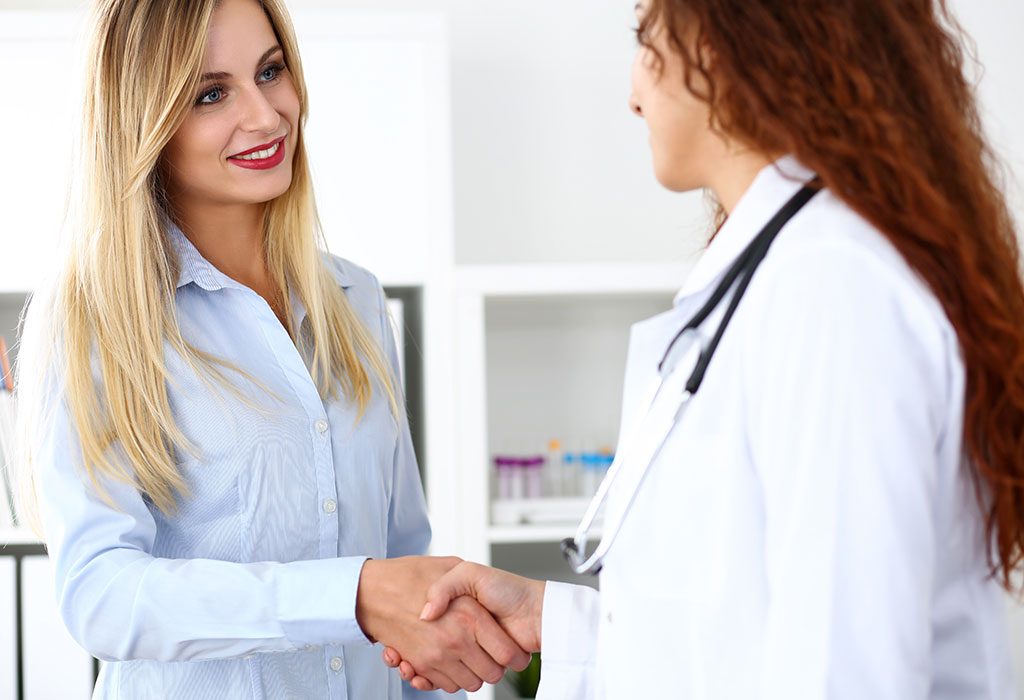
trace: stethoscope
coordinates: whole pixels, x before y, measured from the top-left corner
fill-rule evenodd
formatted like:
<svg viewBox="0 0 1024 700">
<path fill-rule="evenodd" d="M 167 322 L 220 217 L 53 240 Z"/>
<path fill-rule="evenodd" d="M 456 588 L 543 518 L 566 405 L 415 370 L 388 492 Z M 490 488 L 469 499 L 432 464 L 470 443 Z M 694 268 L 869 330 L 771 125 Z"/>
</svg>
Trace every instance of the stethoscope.
<svg viewBox="0 0 1024 700">
<path fill-rule="evenodd" d="M 708 366 L 729 323 L 753 276 L 779 232 L 789 221 L 821 188 L 821 182 L 816 178 L 807 184 L 782 207 L 734 261 L 707 301 L 698 311 L 673 337 L 658 364 L 658 380 L 653 390 L 644 416 L 622 443 L 610 468 L 589 505 L 573 537 L 561 541 L 562 552 L 572 569 L 579 574 L 599 574 L 605 558 L 633 504 L 652 463 L 656 460 L 670 433 L 701 386 Z M 592 554 L 587 558 L 586 553 L 589 533 L 606 502 L 612 487 L 622 474 L 630 474 L 634 483 L 629 497 L 616 522 L 606 524 L 605 533 Z M 735 286 L 735 291 L 714 334 L 707 343 L 702 343 L 701 326 Z M 683 385 L 675 374 L 681 358 L 692 355 L 695 348 L 699 348 L 695 366 Z"/>
</svg>

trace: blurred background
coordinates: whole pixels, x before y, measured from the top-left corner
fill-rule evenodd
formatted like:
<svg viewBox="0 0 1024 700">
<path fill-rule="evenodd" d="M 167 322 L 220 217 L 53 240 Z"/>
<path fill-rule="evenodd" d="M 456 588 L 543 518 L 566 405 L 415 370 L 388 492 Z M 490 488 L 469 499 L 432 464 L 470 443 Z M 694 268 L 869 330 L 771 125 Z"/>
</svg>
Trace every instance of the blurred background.
<svg viewBox="0 0 1024 700">
<path fill-rule="evenodd" d="M 708 234 L 708 209 L 700 194 L 674 195 L 659 188 L 652 174 L 645 125 L 627 110 L 634 24 L 633 2 L 625 0 L 290 0 L 311 92 L 309 140 L 325 234 L 331 251 L 369 268 L 385 283 L 400 326 L 412 423 L 434 525 L 434 549 L 539 577 L 571 580 L 556 543 L 571 532 L 615 445 L 628 325 L 667 308 Z M 79 35 L 86 4 L 78 0 L 0 0 L 0 42 L 8 69 L 0 132 L 8 136 L 6 166 L 0 169 L 0 334 L 16 357 L 18 314 L 53 260 L 59 238 L 76 124 Z M 0 506 L 0 699 L 88 698 L 96 664 L 66 636 L 55 614 L 43 546 Z M 1020 222 L 1024 220 L 1024 95 L 1022 91 L 1024 4 L 1016 0 L 956 0 L 951 4 L 977 45 L 979 88 L 991 141 L 1006 164 L 1007 188 Z M 1024 670 L 1024 619 L 1010 600 L 1007 607 Z M 0 393 L 0 449 L 15 406 L 9 394 Z M 477 695 L 513 697 L 510 686 Z"/>
</svg>

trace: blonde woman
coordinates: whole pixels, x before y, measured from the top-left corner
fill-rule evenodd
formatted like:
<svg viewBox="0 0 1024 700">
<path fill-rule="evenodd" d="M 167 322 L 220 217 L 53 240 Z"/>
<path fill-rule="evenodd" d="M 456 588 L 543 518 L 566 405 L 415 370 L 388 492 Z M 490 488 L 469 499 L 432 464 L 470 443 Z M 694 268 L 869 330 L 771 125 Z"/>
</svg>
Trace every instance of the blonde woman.
<svg viewBox="0 0 1024 700">
<path fill-rule="evenodd" d="M 69 254 L 49 294 L 38 295 L 29 312 L 20 364 L 26 507 L 37 515 L 54 565 L 60 611 L 73 637 L 104 663 L 95 694 L 102 698 L 399 698 L 403 693 L 398 675 L 384 666 L 370 640 L 416 649 L 429 677 L 449 691 L 500 680 L 504 665 L 524 666 L 528 659 L 477 603 L 466 599 L 459 620 L 428 624 L 418 619 L 427 586 L 457 562 L 421 558 L 431 535 L 407 424 L 394 378 L 395 353 L 380 285 L 371 274 L 318 248 L 314 202 L 303 137 L 307 98 L 294 33 L 281 0 L 98 0 L 94 6 L 79 175 L 83 186 Z"/>
</svg>

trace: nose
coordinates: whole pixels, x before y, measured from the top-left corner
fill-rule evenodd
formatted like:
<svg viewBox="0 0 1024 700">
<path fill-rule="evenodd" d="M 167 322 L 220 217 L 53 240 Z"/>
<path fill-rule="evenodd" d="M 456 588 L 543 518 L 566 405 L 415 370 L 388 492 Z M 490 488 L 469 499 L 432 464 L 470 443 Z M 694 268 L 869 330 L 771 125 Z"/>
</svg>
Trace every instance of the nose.
<svg viewBox="0 0 1024 700">
<path fill-rule="evenodd" d="M 642 109 L 635 95 L 636 94 L 631 94 L 628 101 L 629 108 L 631 112 L 638 116 L 643 117 Z"/>
<path fill-rule="evenodd" d="M 244 91 L 242 100 L 243 104 L 239 127 L 244 131 L 270 133 L 276 132 L 280 126 L 281 116 L 276 109 L 257 86 L 253 86 L 249 89 Z"/>
</svg>

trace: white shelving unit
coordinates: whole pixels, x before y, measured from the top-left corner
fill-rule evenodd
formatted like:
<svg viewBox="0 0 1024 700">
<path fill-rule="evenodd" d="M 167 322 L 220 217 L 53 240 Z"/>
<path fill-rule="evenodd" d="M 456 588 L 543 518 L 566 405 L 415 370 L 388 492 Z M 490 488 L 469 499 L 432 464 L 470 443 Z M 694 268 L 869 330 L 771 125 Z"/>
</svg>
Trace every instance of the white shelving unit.
<svg viewBox="0 0 1024 700">
<path fill-rule="evenodd" d="M 617 264 L 462 265 L 456 269 L 456 419 L 460 429 L 457 451 L 459 539 L 457 552 L 465 558 L 509 568 L 523 574 L 579 582 L 562 563 L 558 542 L 574 533 L 577 521 L 539 525 L 495 525 L 491 523 L 492 455 L 500 451 L 539 451 L 546 438 L 559 437 L 571 450 L 573 437 L 615 445 L 629 324 L 668 309 L 691 266 L 685 263 L 627 263 Z M 475 695 L 480 698 L 507 697 L 505 690 L 486 687 Z M 585 388 L 589 390 L 587 402 L 574 402 L 572 398 Z"/>
<path fill-rule="evenodd" d="M 502 526 L 492 525 L 488 527 L 486 533 L 488 542 L 492 545 L 497 544 L 540 543 L 551 543 L 558 544 L 565 538 L 573 536 L 576 530 L 576 524 L 567 524 L 563 525 L 532 525 Z M 595 527 L 590 530 L 592 538 L 599 538 L 601 534 L 601 527 Z"/>
<path fill-rule="evenodd" d="M 597 437 L 614 445 L 629 324 L 669 308 L 691 265 L 684 263 L 628 263 L 489 266 L 460 266 L 456 271 L 456 314 L 457 420 L 461 430 L 457 450 L 460 528 L 459 555 L 478 561 L 491 562 L 491 544 L 555 542 L 573 533 L 576 523 L 538 526 L 491 526 L 489 507 L 492 493 L 489 464 L 497 443 L 514 443 L 518 431 L 521 449 L 539 448 L 545 436 L 537 432 L 535 422 L 562 410 L 550 400 L 582 381 L 603 383 L 608 402 L 589 400 L 588 405 L 564 411 L 566 425 L 579 426 L 594 418 L 602 424 L 589 426 Z M 529 394 L 531 381 L 543 382 L 545 394 L 533 407 L 522 394 L 510 406 L 494 393 L 523 385 L 523 394 Z"/>
<path fill-rule="evenodd" d="M 0 528 L 0 550 L 9 545 L 43 545 L 42 540 L 33 532 L 27 528 Z"/>
</svg>

